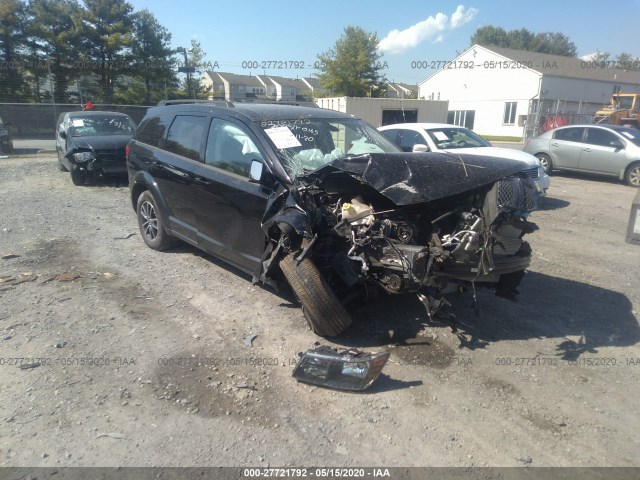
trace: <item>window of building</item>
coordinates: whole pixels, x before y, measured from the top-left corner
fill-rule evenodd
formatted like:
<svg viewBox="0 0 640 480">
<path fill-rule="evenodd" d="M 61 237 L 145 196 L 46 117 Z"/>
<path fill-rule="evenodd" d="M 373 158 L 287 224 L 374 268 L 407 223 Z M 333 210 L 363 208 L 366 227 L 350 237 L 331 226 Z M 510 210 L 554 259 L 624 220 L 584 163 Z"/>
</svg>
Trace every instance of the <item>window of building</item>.
<svg viewBox="0 0 640 480">
<path fill-rule="evenodd" d="M 503 124 L 507 125 L 511 125 L 515 124 L 517 106 L 517 102 L 505 102 L 504 112 L 503 119 Z"/>
<path fill-rule="evenodd" d="M 473 129 L 475 116 L 475 110 L 456 110 L 454 111 L 449 111 L 448 114 L 447 123 L 465 127 L 469 129 Z"/>
</svg>

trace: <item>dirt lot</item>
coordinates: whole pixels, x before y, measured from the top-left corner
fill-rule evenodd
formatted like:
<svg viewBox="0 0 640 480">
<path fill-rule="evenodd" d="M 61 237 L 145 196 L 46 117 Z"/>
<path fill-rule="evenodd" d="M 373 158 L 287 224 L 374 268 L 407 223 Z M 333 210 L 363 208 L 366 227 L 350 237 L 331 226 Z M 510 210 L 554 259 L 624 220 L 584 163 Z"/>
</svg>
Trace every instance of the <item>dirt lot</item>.
<svg viewBox="0 0 640 480">
<path fill-rule="evenodd" d="M 446 325 L 426 325 L 424 310 L 414 296 L 386 298 L 355 313 L 356 326 L 333 344 L 393 352 L 383 375 L 368 392 L 356 395 L 297 384 L 290 376 L 298 354 L 320 340 L 310 332 L 292 298 L 252 284 L 247 277 L 186 245 L 162 254 L 148 249 L 140 238 L 125 182 L 73 188 L 68 174 L 58 172 L 54 157 L 32 156 L 0 160 L 0 255 L 18 255 L 0 260 L 0 369 L 3 387 L 0 391 L 0 466 L 307 466 L 311 465 L 460 466 L 638 466 L 640 446 L 640 328 L 640 247 L 623 243 L 634 189 L 607 180 L 556 174 L 543 209 L 531 216 L 541 229 L 528 238 L 536 254 L 517 303 L 494 297 L 490 290 L 479 291 L 479 315 L 472 310 L 470 293 L 450 297 L 462 326 L 456 335 Z"/>
</svg>

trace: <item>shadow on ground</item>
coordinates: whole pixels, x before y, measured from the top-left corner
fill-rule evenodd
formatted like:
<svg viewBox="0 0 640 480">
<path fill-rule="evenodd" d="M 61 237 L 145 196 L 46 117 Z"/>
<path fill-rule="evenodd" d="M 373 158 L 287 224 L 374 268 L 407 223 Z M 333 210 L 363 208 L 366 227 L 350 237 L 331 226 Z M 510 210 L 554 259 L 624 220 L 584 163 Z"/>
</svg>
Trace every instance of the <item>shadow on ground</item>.
<svg viewBox="0 0 640 480">
<path fill-rule="evenodd" d="M 457 334 L 459 341 L 459 349 L 475 350 L 503 340 L 525 340 L 539 338 L 558 338 L 557 353 L 562 360 L 574 360 L 584 353 L 597 353 L 600 347 L 630 346 L 640 342 L 640 329 L 638 321 L 632 311 L 632 304 L 626 296 L 618 292 L 576 281 L 530 272 L 524 280 L 519 301 L 515 302 L 496 297 L 490 289 L 479 290 L 477 308 L 473 309 L 471 292 L 447 296 L 452 305 L 452 312 L 457 316 Z M 342 345 L 361 348 L 380 347 L 390 345 L 409 345 L 425 325 L 450 326 L 449 322 L 429 322 L 424 308 L 415 295 L 388 296 L 373 305 L 368 305 L 353 315 L 356 321 L 351 329 L 332 341 Z"/>
</svg>

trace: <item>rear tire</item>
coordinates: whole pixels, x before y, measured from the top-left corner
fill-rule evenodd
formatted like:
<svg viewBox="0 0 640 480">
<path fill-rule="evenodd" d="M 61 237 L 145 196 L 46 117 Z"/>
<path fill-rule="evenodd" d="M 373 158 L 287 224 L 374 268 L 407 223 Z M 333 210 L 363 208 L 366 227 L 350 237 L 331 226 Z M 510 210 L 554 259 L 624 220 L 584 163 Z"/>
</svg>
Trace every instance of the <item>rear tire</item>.
<svg viewBox="0 0 640 480">
<path fill-rule="evenodd" d="M 628 185 L 636 188 L 640 188 L 640 163 L 635 163 L 630 166 L 627 170 L 625 174 L 625 180 Z"/>
<path fill-rule="evenodd" d="M 152 249 L 160 251 L 165 250 L 175 244 L 175 239 L 169 235 L 166 231 L 155 200 L 152 194 L 147 189 L 139 196 L 136 209 L 139 227 L 141 235 L 146 244 Z"/>
<path fill-rule="evenodd" d="M 539 160 L 543 168 L 545 173 L 549 174 L 552 172 L 553 168 L 552 160 L 551 159 L 547 154 L 540 153 L 535 155 Z"/>
<path fill-rule="evenodd" d="M 308 257 L 299 262 L 295 260 L 295 253 L 290 253 L 280 261 L 280 267 L 285 277 L 302 306 L 303 312 L 311 330 L 319 336 L 328 337 L 337 336 L 346 330 L 352 323 L 351 318 L 316 266 Z"/>
</svg>

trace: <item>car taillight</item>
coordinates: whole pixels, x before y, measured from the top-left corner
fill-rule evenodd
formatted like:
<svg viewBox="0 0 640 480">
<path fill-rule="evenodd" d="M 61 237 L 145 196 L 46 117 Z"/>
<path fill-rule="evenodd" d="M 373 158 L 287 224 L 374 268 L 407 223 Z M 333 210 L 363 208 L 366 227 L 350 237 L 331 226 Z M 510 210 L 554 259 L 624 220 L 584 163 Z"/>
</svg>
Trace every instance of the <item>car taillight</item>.
<svg viewBox="0 0 640 480">
<path fill-rule="evenodd" d="M 128 162 L 129 159 L 130 151 L 130 147 L 128 143 L 125 148 L 125 157 Z"/>
</svg>

